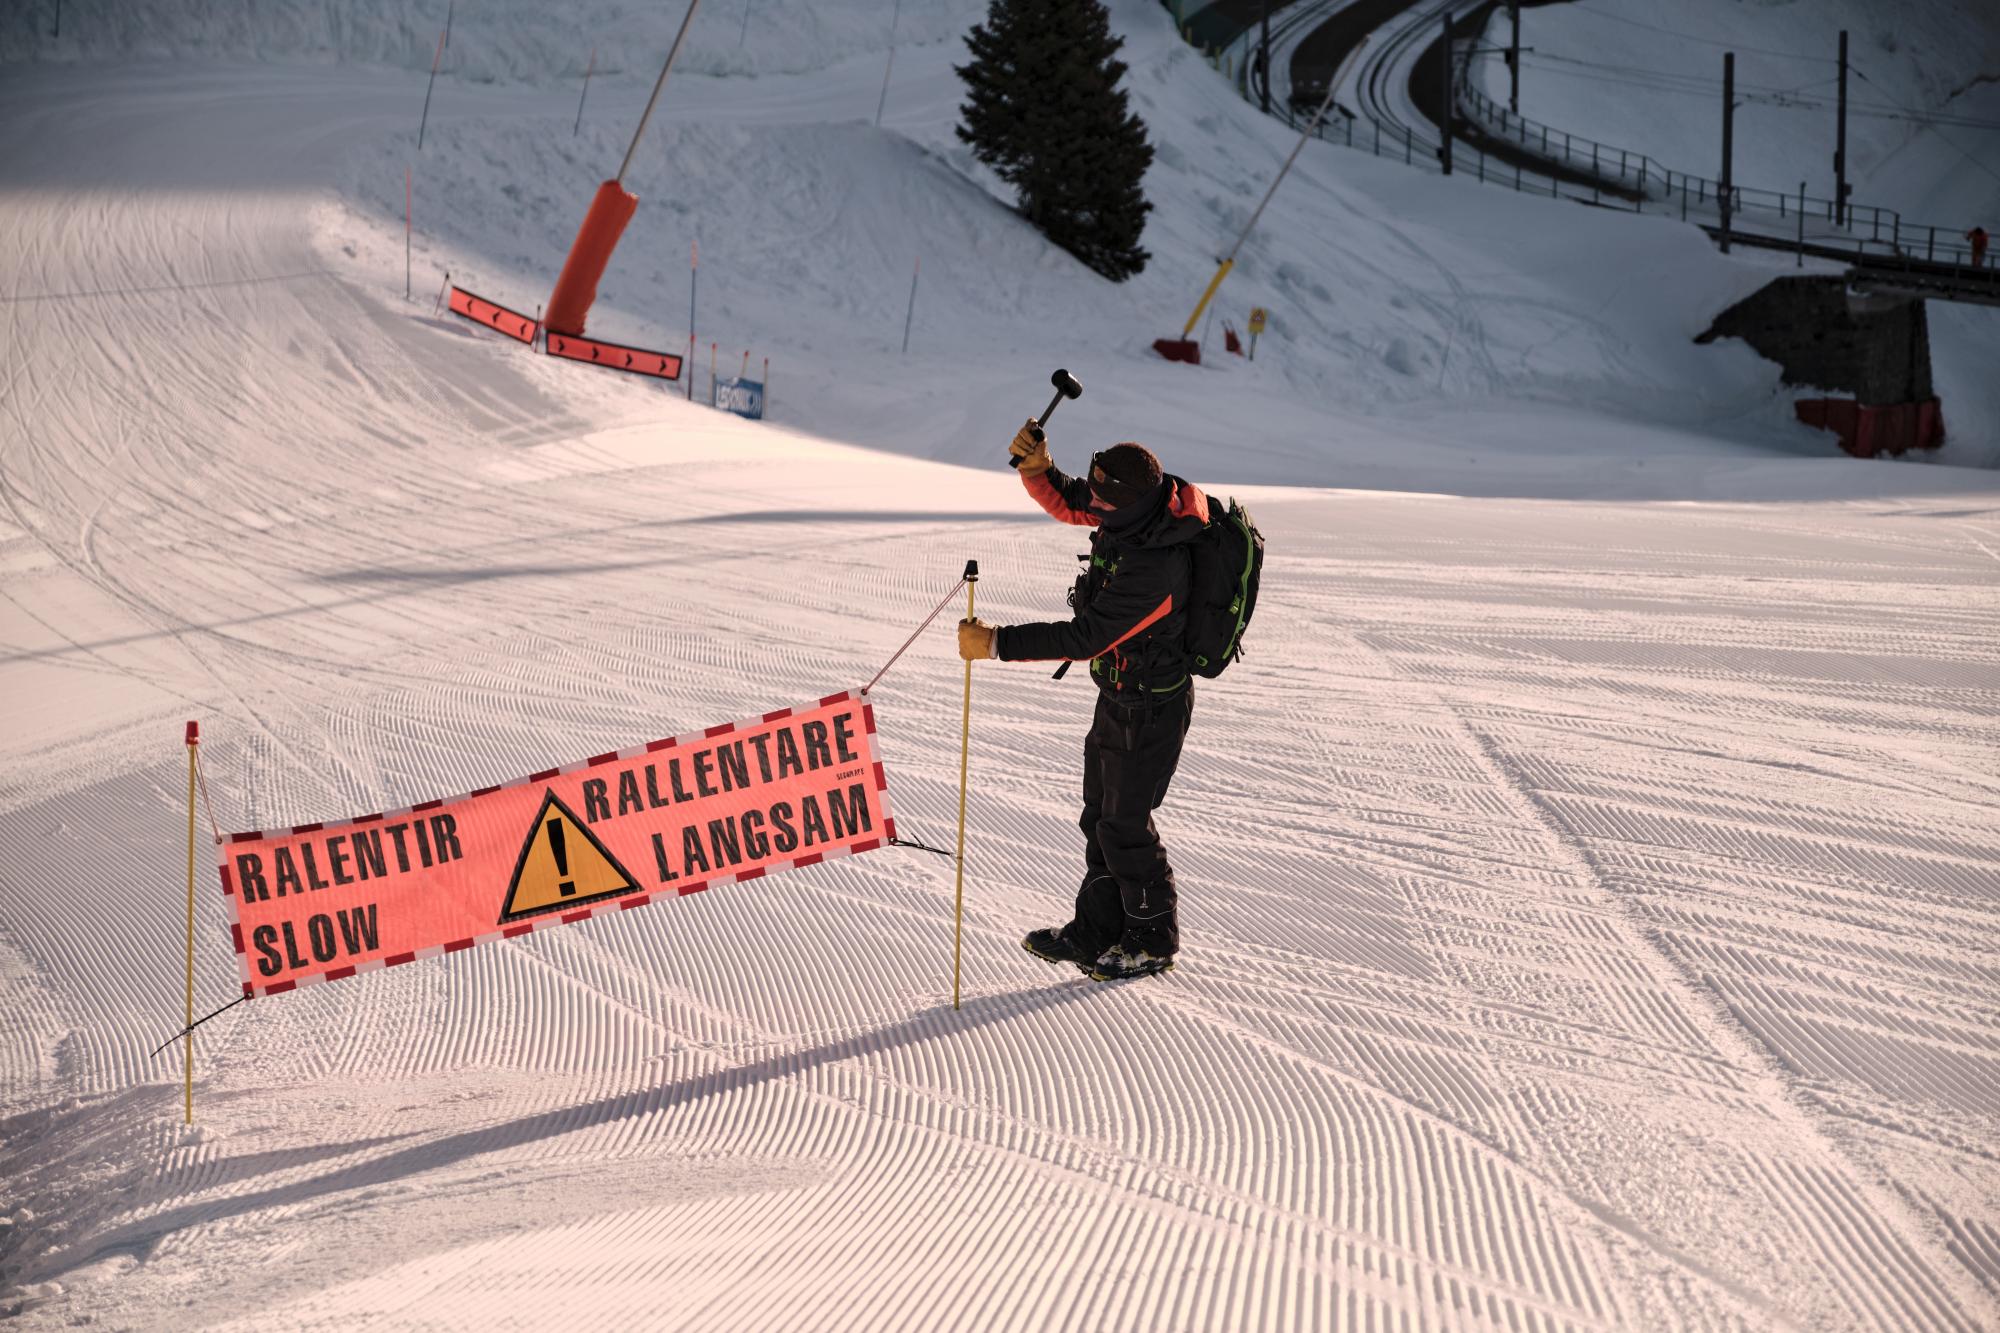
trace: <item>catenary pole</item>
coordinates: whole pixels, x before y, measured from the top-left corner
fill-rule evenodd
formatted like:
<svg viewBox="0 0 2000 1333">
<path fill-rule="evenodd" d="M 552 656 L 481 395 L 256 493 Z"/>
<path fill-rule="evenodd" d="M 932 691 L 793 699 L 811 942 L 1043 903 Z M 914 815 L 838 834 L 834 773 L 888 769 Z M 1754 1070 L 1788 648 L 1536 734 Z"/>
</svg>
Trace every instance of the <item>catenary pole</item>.
<svg viewBox="0 0 2000 1333">
<path fill-rule="evenodd" d="M 1261 111 L 1268 116 L 1270 109 L 1270 61 L 1269 0 L 1262 0 L 1260 7 L 1260 29 Z"/>
<path fill-rule="evenodd" d="M 1730 243 L 1731 209 L 1733 189 L 1732 163 L 1733 159 L 1734 52 L 1726 52 L 1724 56 L 1721 175 L 1718 196 L 1720 215 L 1720 248 L 1723 254 L 1729 253 Z"/>
<path fill-rule="evenodd" d="M 1453 117 L 1454 98 L 1452 85 L 1453 71 L 1453 23 L 1451 11 L 1447 7 L 1442 16 L 1440 115 L 1441 141 L 1439 156 L 1443 175 L 1452 175 Z"/>
<path fill-rule="evenodd" d="M 1835 183 L 1835 225 L 1843 228 L 1847 222 L 1846 146 L 1848 65 L 1848 31 L 1840 30 L 1838 42 L 1838 80 L 1836 148 L 1834 156 Z"/>
<path fill-rule="evenodd" d="M 1519 114 L 1520 34 L 1520 0 L 1509 0 L 1511 27 L 1511 36 L 1507 59 L 1510 73 L 1510 87 L 1509 108 L 1512 113 Z"/>
</svg>

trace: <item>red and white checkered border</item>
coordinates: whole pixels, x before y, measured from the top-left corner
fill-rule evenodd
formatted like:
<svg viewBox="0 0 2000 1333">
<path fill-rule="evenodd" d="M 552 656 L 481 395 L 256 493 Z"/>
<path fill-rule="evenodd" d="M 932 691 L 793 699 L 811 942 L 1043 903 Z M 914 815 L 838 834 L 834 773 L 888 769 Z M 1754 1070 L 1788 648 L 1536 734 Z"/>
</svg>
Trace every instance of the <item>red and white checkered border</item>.
<svg viewBox="0 0 2000 1333">
<path fill-rule="evenodd" d="M 874 756 L 877 727 L 873 707 L 857 689 L 825 696 L 812 706 L 786 708 L 674 737 L 639 744 L 493 786 L 378 813 L 302 825 L 221 835 L 217 840 L 219 871 L 226 902 L 232 941 L 240 963 L 244 994 L 255 997 L 277 994 L 380 969 L 428 959 L 557 926 L 645 906 L 658 899 L 684 896 L 714 887 L 743 882 L 841 857 L 879 849 L 895 838 L 884 764 Z M 243 843 L 375 823 L 444 808 L 507 789 L 532 785 L 598 766 L 699 743 L 735 732 L 778 722 L 796 714 L 860 700 L 883 823 L 881 836 L 741 872 L 715 875 L 707 879 L 606 900 L 565 913 L 551 913 L 501 927 L 478 936 L 269 984 L 260 984 L 252 978 L 229 861 L 229 848 Z"/>
</svg>

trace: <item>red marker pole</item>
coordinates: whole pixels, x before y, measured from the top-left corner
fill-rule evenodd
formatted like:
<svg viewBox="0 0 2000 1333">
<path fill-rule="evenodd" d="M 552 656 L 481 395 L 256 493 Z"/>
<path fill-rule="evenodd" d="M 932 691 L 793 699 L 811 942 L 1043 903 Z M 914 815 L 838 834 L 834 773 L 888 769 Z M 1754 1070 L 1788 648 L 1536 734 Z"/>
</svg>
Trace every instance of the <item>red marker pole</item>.
<svg viewBox="0 0 2000 1333">
<path fill-rule="evenodd" d="M 411 299 L 411 240 L 413 228 L 413 178 L 412 169 L 406 164 L 406 301 Z"/>
<path fill-rule="evenodd" d="M 687 400 L 692 402 L 692 365 L 694 361 L 696 349 L 695 329 L 696 325 L 696 291 L 698 279 L 698 240 L 691 242 L 690 316 L 689 353 L 688 357 L 690 368 L 687 386 Z"/>
<path fill-rule="evenodd" d="M 186 947 L 185 1033 L 184 1042 L 184 1122 L 192 1125 L 192 1045 L 194 973 L 194 891 L 196 852 L 196 815 L 197 751 L 199 740 L 199 723 L 189 719 L 184 730 L 188 759 L 188 825 Z"/>
</svg>

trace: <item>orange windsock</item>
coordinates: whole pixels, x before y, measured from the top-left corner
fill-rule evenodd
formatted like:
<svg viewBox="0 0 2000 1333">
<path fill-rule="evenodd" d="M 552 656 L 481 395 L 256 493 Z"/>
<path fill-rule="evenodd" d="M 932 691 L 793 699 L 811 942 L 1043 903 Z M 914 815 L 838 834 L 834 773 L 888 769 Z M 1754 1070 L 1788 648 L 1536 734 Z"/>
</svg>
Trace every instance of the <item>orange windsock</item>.
<svg viewBox="0 0 2000 1333">
<path fill-rule="evenodd" d="M 608 180 L 600 184 L 563 267 L 544 316 L 544 325 L 554 332 L 575 336 L 584 333 L 586 318 L 597 293 L 597 285 L 624 230 L 637 209 L 638 197 L 625 191 L 618 182 Z"/>
</svg>

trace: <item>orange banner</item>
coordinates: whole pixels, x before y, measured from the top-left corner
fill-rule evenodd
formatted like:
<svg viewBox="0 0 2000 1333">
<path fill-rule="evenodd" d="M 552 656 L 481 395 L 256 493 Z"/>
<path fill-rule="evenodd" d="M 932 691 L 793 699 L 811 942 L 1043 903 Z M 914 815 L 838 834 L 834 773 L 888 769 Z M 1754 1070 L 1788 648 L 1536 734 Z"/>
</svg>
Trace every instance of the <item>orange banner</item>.
<svg viewBox="0 0 2000 1333">
<path fill-rule="evenodd" d="M 535 321 L 525 316 L 453 286 L 450 290 L 449 308 L 455 313 L 472 321 L 495 329 L 519 341 L 532 344 L 537 326 Z"/>
<path fill-rule="evenodd" d="M 677 354 L 655 351 L 551 332 L 545 338 L 546 354 L 587 362 L 613 369 L 677 381 L 682 368 L 682 358 Z"/>
<path fill-rule="evenodd" d="M 468 794 L 346 820 L 223 836 L 219 844 L 220 872 L 246 995 L 262 996 L 452 952 L 883 846 L 894 837 L 884 768 L 876 755 L 874 710 L 855 690 L 809 705 L 612 752 Z"/>
</svg>

